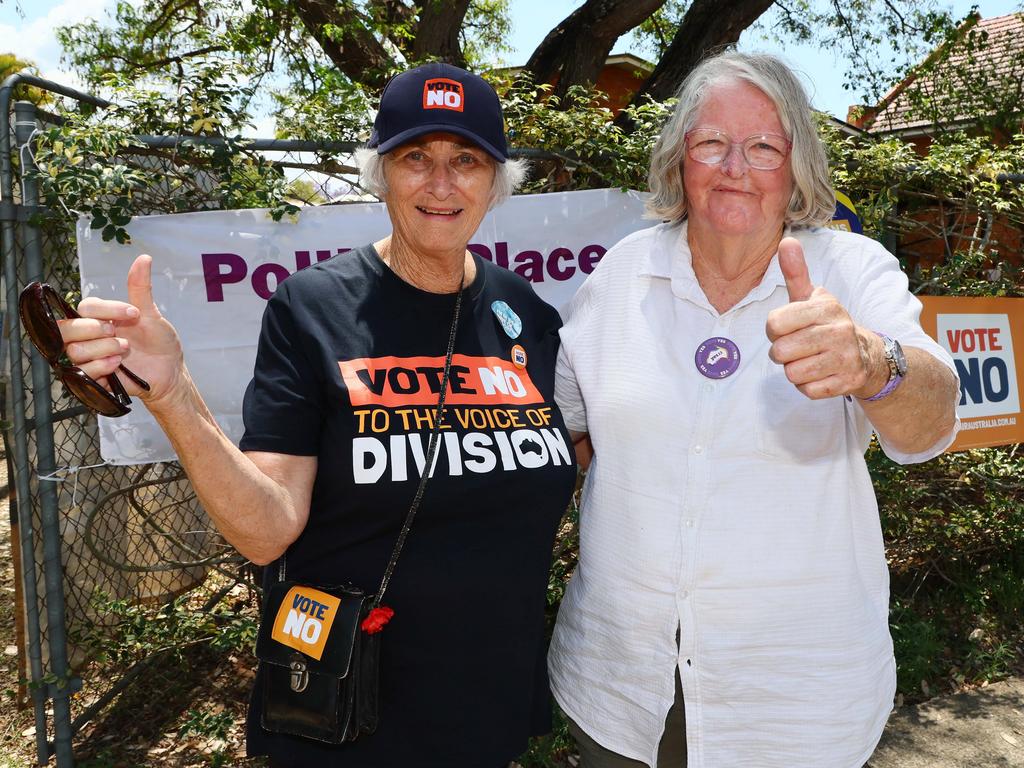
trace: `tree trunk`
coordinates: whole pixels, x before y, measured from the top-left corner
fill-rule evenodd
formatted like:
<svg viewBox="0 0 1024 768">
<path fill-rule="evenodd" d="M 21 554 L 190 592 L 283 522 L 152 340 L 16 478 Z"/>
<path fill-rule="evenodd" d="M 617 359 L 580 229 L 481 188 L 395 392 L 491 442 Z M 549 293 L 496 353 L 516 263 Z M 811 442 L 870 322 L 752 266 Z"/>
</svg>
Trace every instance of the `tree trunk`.
<svg viewBox="0 0 1024 768">
<path fill-rule="evenodd" d="M 666 0 L 587 0 L 583 5 L 558 24 L 545 38 L 531 56 L 524 68 L 524 72 L 532 76 L 534 82 L 543 83 L 559 77 L 554 94 L 562 97 L 572 85 L 594 84 L 612 47 L 620 36 L 642 22 L 663 5 Z"/>
<path fill-rule="evenodd" d="M 662 101 L 674 95 L 685 78 L 700 61 L 710 53 L 738 41 L 740 34 L 755 21 L 773 4 L 773 0 L 736 0 L 726 3 L 715 0 L 694 0 L 683 19 L 669 47 L 646 82 L 633 97 L 632 104 L 638 104 L 650 97 L 657 101 Z M 631 123 L 624 111 L 615 121 L 622 127 L 629 128 Z"/>
<path fill-rule="evenodd" d="M 379 91 L 386 85 L 388 69 L 392 62 L 391 57 L 350 2 L 336 2 L 332 0 L 293 0 L 292 7 L 310 35 L 314 38 L 337 68 L 355 82 Z M 325 32 L 325 25 L 332 25 L 342 31 L 340 41 Z"/>
<path fill-rule="evenodd" d="M 470 4 L 470 0 L 420 0 L 419 7 L 419 20 L 412 53 L 414 61 L 419 61 L 429 56 L 435 57 L 443 61 L 462 67 L 466 65 L 460 42 L 460 30 Z"/>
</svg>

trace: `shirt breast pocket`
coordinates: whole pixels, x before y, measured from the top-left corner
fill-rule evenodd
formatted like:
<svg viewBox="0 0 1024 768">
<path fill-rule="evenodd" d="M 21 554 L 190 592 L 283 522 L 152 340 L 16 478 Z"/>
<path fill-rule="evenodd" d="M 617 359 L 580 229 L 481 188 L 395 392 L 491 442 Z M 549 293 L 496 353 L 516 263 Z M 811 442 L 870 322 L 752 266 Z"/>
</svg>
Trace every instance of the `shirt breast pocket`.
<svg viewBox="0 0 1024 768">
<path fill-rule="evenodd" d="M 782 367 L 770 360 L 765 362 L 758 389 L 755 444 L 758 452 L 769 457 L 803 463 L 830 460 L 834 451 L 839 450 L 845 434 L 845 402 L 841 396 L 816 401 L 805 396 L 788 380 Z"/>
</svg>

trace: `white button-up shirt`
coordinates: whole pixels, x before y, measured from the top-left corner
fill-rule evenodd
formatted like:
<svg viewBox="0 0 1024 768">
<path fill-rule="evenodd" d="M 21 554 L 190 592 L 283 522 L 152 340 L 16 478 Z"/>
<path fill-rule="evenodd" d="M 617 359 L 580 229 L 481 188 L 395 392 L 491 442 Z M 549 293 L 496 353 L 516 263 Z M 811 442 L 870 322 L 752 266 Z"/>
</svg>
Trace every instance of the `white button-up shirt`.
<svg viewBox="0 0 1024 768">
<path fill-rule="evenodd" d="M 861 768 L 883 731 L 895 691 L 895 668 L 888 624 L 888 576 L 876 503 L 863 456 L 873 431 L 859 404 L 842 397 L 813 401 L 802 395 L 768 357 L 767 314 L 789 300 L 776 257 L 757 287 L 722 315 L 708 302 L 693 273 L 685 226 L 662 225 L 633 234 L 610 250 L 573 300 L 563 332 L 555 396 L 571 431 L 589 432 L 596 453 L 585 483 L 581 514 L 580 562 L 562 603 L 548 659 L 554 693 L 563 710 L 604 747 L 654 766 L 665 717 L 673 701 L 675 668 L 682 675 L 689 768 Z M 825 229 L 793 231 L 803 246 L 812 282 L 831 291 L 859 324 L 929 352 L 953 369 L 949 355 L 923 332 L 918 321 L 920 309 L 895 258 L 869 238 Z M 727 337 L 739 347 L 740 367 L 729 377 L 713 380 L 698 372 L 694 357 L 698 345 L 713 337 Z M 909 456 L 882 445 L 890 457 L 902 463 L 927 460 L 948 446 L 956 431 L 927 452 Z"/>
</svg>

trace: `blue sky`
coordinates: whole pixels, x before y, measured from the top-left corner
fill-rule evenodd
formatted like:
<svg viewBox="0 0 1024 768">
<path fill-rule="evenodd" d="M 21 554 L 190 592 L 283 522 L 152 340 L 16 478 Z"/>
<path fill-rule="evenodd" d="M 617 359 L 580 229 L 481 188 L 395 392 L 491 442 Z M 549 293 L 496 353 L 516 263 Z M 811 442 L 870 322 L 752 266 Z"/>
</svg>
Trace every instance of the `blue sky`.
<svg viewBox="0 0 1024 768">
<path fill-rule="evenodd" d="M 11 52 L 35 62 L 45 77 L 73 86 L 80 85 L 73 75 L 62 68 L 59 62 L 60 51 L 53 34 L 54 27 L 88 18 L 104 18 L 105 11 L 116 6 L 116 0 L 21 0 L 24 19 L 16 13 L 13 0 L 0 0 L 0 51 Z M 847 64 L 830 51 L 823 51 L 812 45 L 787 44 L 783 50 L 776 44 L 748 31 L 740 40 L 740 49 L 771 52 L 783 56 L 802 76 L 816 107 L 844 119 L 847 106 L 858 101 L 857 96 L 842 89 Z M 512 45 L 515 51 L 507 57 L 506 64 L 521 64 L 554 25 L 580 4 L 571 0 L 511 0 L 513 26 Z M 947 4 L 957 16 L 963 16 L 976 4 L 983 17 L 993 17 L 1016 11 L 1022 0 L 957 0 Z M 642 53 L 642 51 L 631 51 L 623 38 L 612 51 Z M 259 135 L 271 135 L 270 122 L 256 127 Z"/>
</svg>

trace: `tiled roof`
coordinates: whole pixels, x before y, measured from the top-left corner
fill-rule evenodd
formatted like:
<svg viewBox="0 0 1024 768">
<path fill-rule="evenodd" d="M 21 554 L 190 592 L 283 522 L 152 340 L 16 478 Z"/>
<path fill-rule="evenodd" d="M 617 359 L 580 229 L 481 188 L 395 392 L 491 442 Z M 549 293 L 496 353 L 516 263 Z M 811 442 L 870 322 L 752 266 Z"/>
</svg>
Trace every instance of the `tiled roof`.
<svg viewBox="0 0 1024 768">
<path fill-rule="evenodd" d="M 957 43 L 950 48 L 939 47 L 879 103 L 877 113 L 868 126 L 868 130 L 873 133 L 897 132 L 931 125 L 933 121 L 911 113 L 912 103 L 909 94 L 914 88 L 934 93 L 937 80 L 934 73 L 928 70 L 927 65 L 937 62 L 936 68 L 947 70 L 966 65 L 969 81 L 972 73 L 978 83 L 1000 82 L 1009 77 L 1024 83 L 1024 13 L 1016 13 L 989 19 L 970 19 L 961 26 Z M 965 42 L 972 38 L 979 41 L 986 32 L 987 40 L 980 49 L 981 54 L 970 58 Z M 968 108 L 957 118 L 968 120 L 972 111 Z"/>
</svg>

